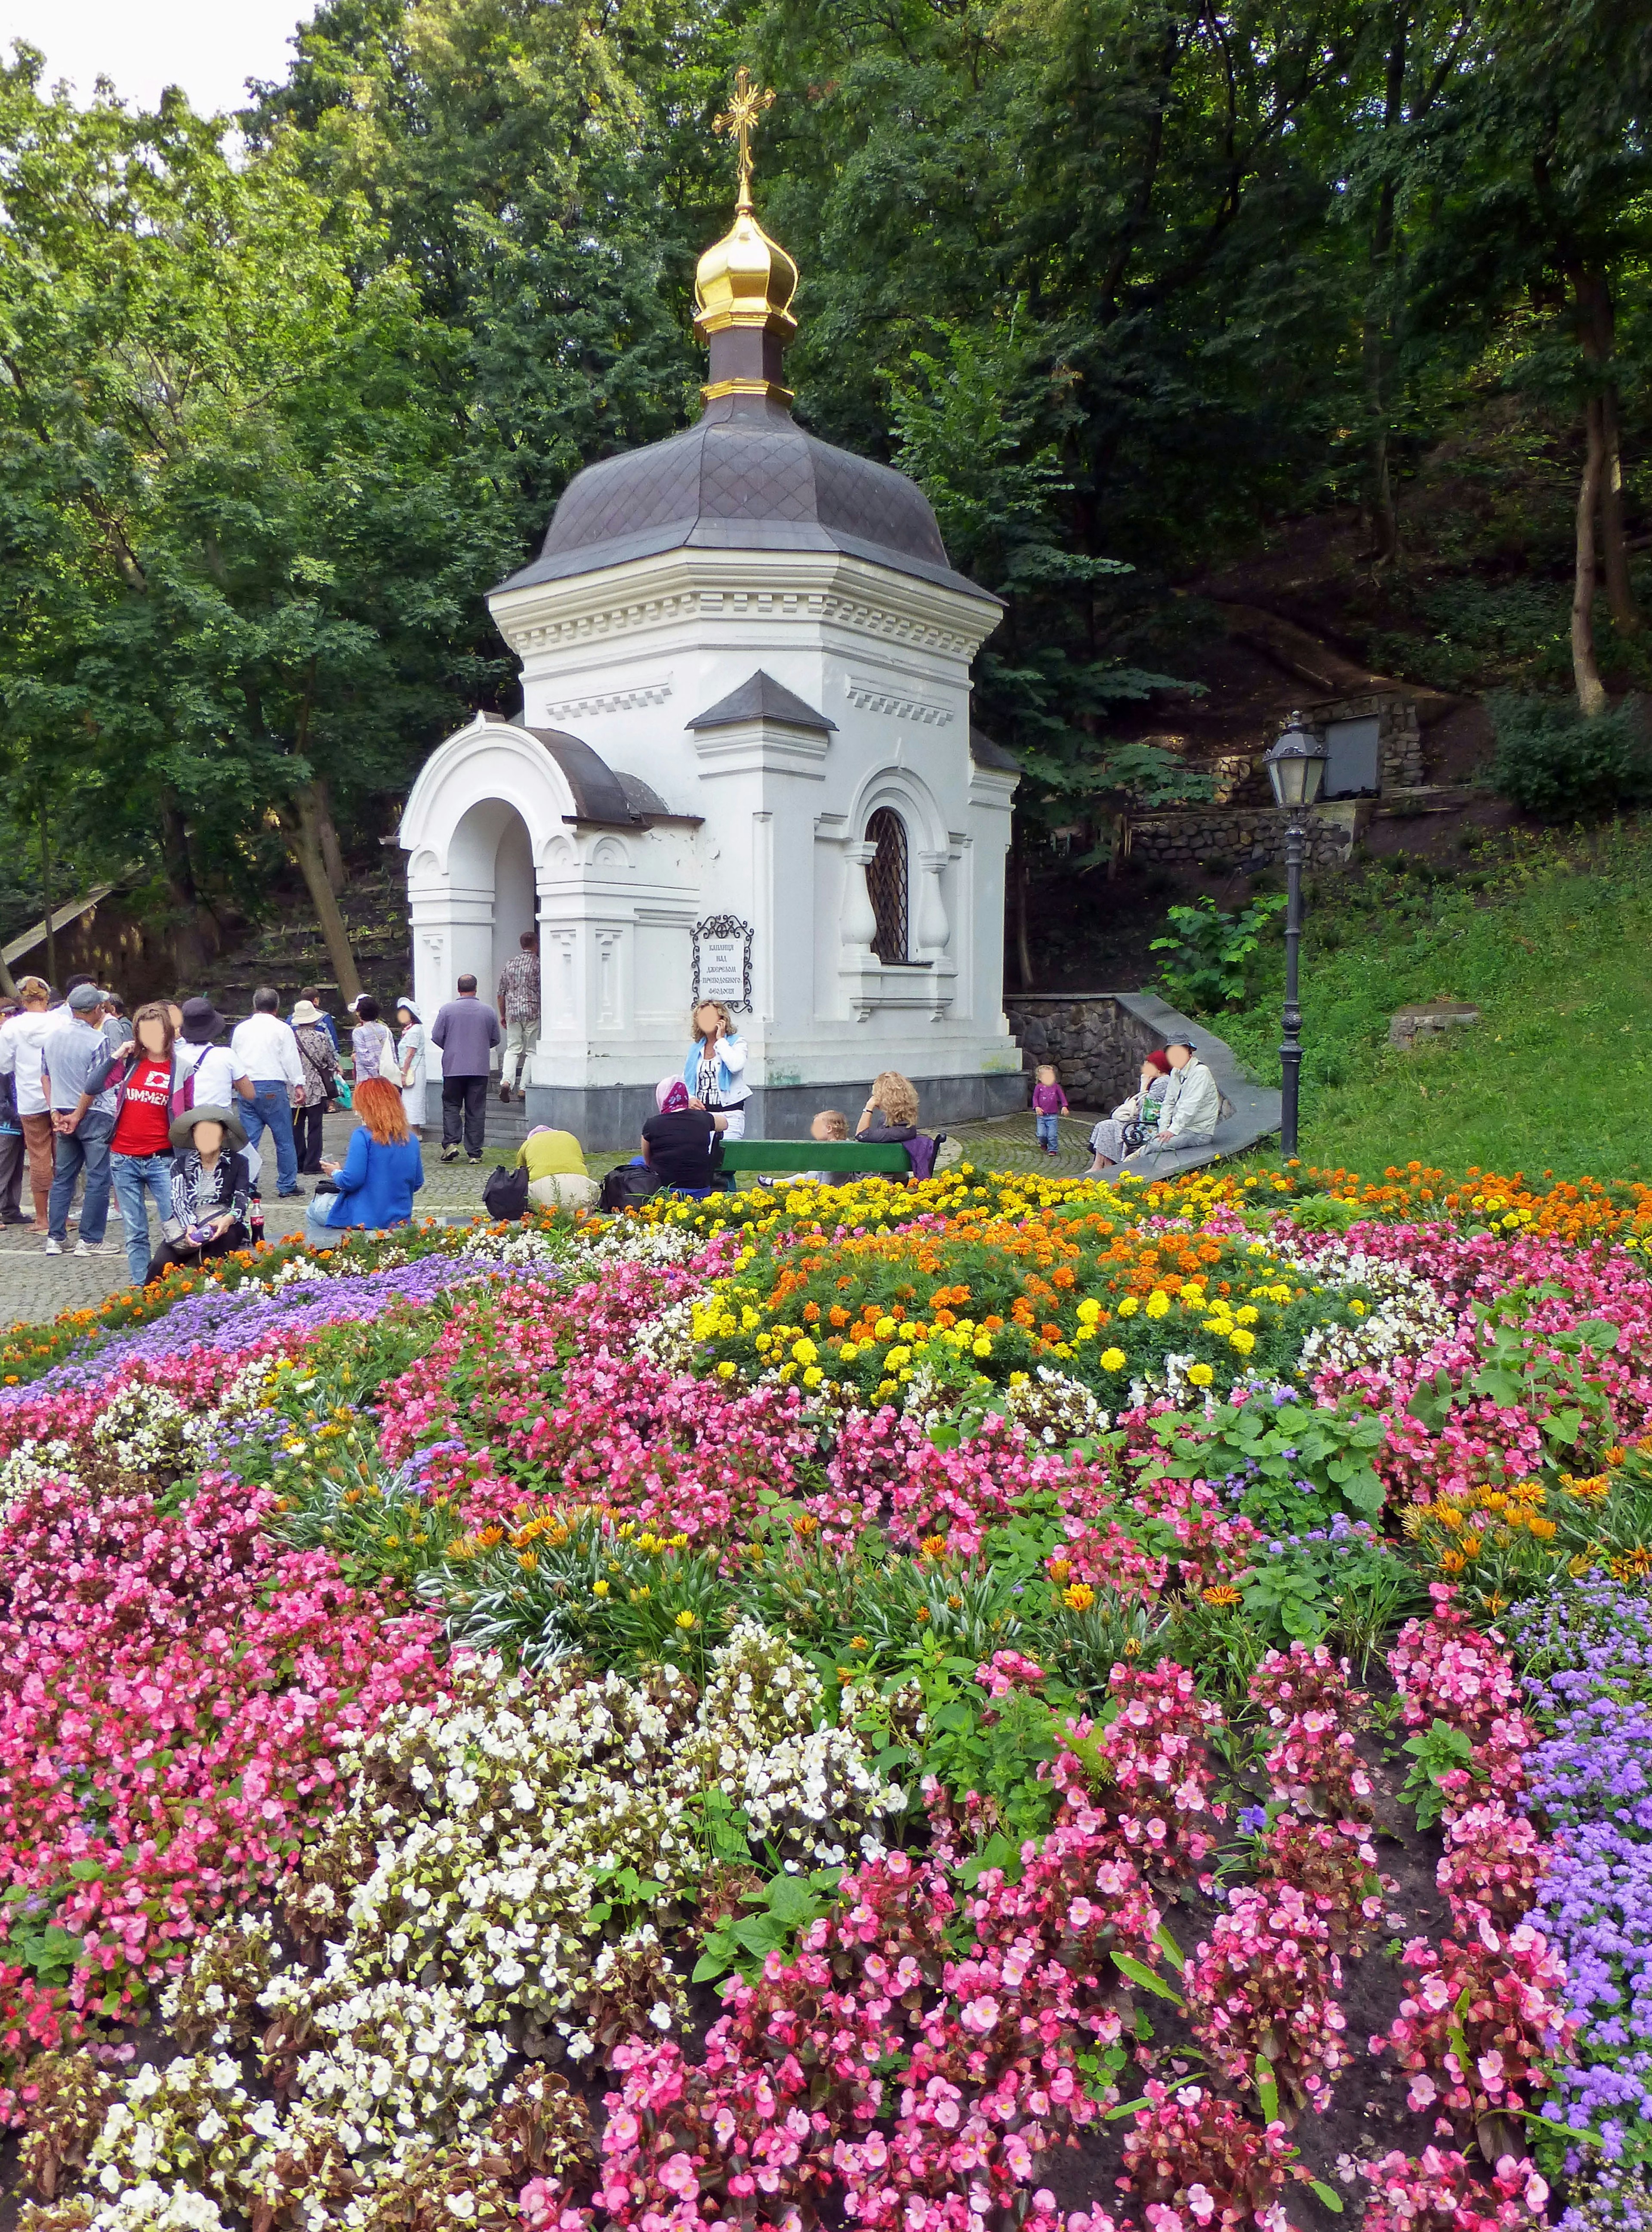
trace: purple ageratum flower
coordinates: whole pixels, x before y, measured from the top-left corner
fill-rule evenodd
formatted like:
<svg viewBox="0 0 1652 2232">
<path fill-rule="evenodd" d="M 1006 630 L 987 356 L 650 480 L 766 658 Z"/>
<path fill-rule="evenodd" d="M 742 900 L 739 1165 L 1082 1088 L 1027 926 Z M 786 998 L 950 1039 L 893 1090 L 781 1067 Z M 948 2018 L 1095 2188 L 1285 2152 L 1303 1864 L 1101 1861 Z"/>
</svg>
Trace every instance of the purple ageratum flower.
<svg viewBox="0 0 1652 2232">
<path fill-rule="evenodd" d="M 392 1301 L 426 1305 L 458 1286 L 485 1280 L 555 1275 L 554 1265 L 502 1266 L 434 1254 L 413 1263 L 355 1276 L 292 1282 L 273 1290 L 250 1285 L 231 1291 L 218 1289 L 185 1300 L 149 1324 L 111 1335 L 82 1357 L 69 1359 L 22 1386 L 0 1390 L 0 1404 L 36 1398 L 55 1390 L 94 1387 L 123 1365 L 140 1359 L 156 1362 L 203 1346 L 234 1354 L 276 1333 L 314 1333 L 338 1322 L 375 1319 Z"/>
</svg>

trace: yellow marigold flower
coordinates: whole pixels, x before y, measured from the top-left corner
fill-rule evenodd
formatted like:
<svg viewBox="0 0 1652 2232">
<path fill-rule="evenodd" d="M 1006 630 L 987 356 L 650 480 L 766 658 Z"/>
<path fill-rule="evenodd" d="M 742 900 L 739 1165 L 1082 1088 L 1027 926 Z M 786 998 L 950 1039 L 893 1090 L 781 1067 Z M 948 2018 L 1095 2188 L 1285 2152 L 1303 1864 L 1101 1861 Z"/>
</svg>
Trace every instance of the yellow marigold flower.
<svg viewBox="0 0 1652 2232">
<path fill-rule="evenodd" d="M 1062 1601 L 1068 1609 L 1082 1612 L 1090 1609 L 1095 1601 L 1095 1592 L 1090 1585 L 1079 1581 L 1069 1586 L 1062 1593 Z"/>
<path fill-rule="evenodd" d="M 1126 1295 L 1118 1304 L 1118 1314 L 1121 1317 L 1130 1317 L 1137 1314 L 1141 1307 L 1139 1298 L 1134 1295 Z"/>
<path fill-rule="evenodd" d="M 911 1353 L 910 1346 L 903 1343 L 893 1346 L 888 1351 L 884 1359 L 885 1369 L 894 1370 L 909 1362 Z"/>
<path fill-rule="evenodd" d="M 1196 1363 L 1189 1368 L 1187 1376 L 1192 1385 L 1202 1388 L 1209 1386 L 1214 1379 L 1214 1369 L 1207 1363 Z"/>
<path fill-rule="evenodd" d="M 1102 1367 L 1110 1372 L 1117 1372 L 1124 1368 L 1127 1361 L 1125 1352 L 1116 1346 L 1110 1346 L 1100 1353 L 1098 1361 Z"/>
<path fill-rule="evenodd" d="M 1235 1322 L 1242 1327 L 1255 1324 L 1259 1320 L 1260 1313 L 1253 1307 L 1247 1304 L 1241 1307 L 1233 1314 Z"/>
<path fill-rule="evenodd" d="M 1027 1385 L 1030 1382 L 1030 1374 L 1023 1371 L 1018 1371 L 1010 1372 L 1008 1384 L 1012 1388 Z"/>
<path fill-rule="evenodd" d="M 813 1388 L 820 1385 L 825 1376 L 820 1366 L 816 1365 L 807 1367 L 802 1375 L 803 1385 L 808 1388 Z"/>
<path fill-rule="evenodd" d="M 724 1379 L 732 1378 L 735 1373 L 736 1366 L 733 1360 L 724 1359 L 716 1366 L 716 1375 Z"/>
<path fill-rule="evenodd" d="M 992 1345 L 990 1338 L 983 1335 L 972 1343 L 972 1353 L 980 1358 L 990 1357 L 992 1351 Z"/>
<path fill-rule="evenodd" d="M 819 1352 L 814 1342 L 806 1336 L 798 1339 L 792 1345 L 791 1354 L 798 1362 L 806 1366 L 812 1364 L 816 1360 Z"/>
<path fill-rule="evenodd" d="M 1248 1355 L 1255 1347 L 1255 1336 L 1244 1327 L 1236 1327 L 1228 1337 L 1230 1345 L 1241 1354 Z"/>
<path fill-rule="evenodd" d="M 1085 1326 L 1093 1326 L 1101 1315 L 1101 1306 L 1095 1299 L 1087 1297 L 1079 1304 L 1076 1314 L 1079 1324 Z"/>
<path fill-rule="evenodd" d="M 860 1350 L 857 1344 L 846 1340 L 839 1353 L 841 1360 L 845 1363 L 852 1362 L 858 1357 Z"/>
<path fill-rule="evenodd" d="M 885 1315 L 878 1318 L 874 1325 L 874 1333 L 878 1339 L 886 1340 L 894 1335 L 896 1329 L 896 1322 L 892 1317 Z"/>
<path fill-rule="evenodd" d="M 1146 1307 L 1147 1314 L 1151 1318 L 1157 1319 L 1168 1314 L 1170 1307 L 1169 1298 L 1163 1289 L 1156 1288 L 1148 1297 Z"/>
</svg>

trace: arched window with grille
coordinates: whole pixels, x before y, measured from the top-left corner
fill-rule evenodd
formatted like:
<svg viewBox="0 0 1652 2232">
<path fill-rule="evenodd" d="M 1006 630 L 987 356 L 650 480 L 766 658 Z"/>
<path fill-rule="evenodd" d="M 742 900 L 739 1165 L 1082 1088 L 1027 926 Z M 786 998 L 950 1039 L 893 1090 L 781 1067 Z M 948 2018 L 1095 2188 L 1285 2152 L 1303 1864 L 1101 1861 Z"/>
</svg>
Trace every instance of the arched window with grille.
<svg viewBox="0 0 1652 2232">
<path fill-rule="evenodd" d="M 908 958 L 909 882 L 907 833 L 901 817 L 886 806 L 873 811 L 866 824 L 865 840 L 877 848 L 865 870 L 867 889 L 877 923 L 872 948 L 884 964 L 904 964 Z"/>
</svg>

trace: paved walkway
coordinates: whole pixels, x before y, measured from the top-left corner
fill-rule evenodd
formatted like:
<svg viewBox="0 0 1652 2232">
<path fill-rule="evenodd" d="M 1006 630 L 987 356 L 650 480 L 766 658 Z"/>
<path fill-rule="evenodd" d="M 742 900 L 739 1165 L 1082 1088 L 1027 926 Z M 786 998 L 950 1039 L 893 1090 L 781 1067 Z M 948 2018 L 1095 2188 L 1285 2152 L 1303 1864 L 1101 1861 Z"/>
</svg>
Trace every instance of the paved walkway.
<svg viewBox="0 0 1652 2232">
<path fill-rule="evenodd" d="M 48 1320 L 65 1310 L 92 1306 L 129 1284 L 121 1222 L 112 1214 L 102 1254 L 94 1258 L 47 1257 L 41 1239 L 28 1227 L 0 1227 L 0 1329 L 16 1322 Z M 1022 1172 L 1040 1168 L 1058 1176 L 1076 1176 L 1088 1166 L 1088 1119 L 1062 1122 L 1060 1155 L 1046 1158 L 1038 1148 L 1032 1115 L 1021 1114 L 952 1128 L 969 1158 L 985 1167 Z M 426 1182 L 417 1200 L 421 1211 L 480 1211 L 486 1171 L 463 1162 L 445 1165 L 439 1160 L 439 1144 L 426 1139 Z M 275 1240 L 295 1232 L 302 1223 L 302 1203 L 265 1199 L 266 1236 Z M 326 1153 L 341 1159 L 354 1126 L 352 1118 L 342 1114 L 326 1120 Z M 623 1158 L 593 1156 L 592 1169 L 597 1176 Z M 508 1158 L 503 1150 L 489 1160 Z M 77 1236 L 71 1226 L 69 1249 Z"/>
</svg>

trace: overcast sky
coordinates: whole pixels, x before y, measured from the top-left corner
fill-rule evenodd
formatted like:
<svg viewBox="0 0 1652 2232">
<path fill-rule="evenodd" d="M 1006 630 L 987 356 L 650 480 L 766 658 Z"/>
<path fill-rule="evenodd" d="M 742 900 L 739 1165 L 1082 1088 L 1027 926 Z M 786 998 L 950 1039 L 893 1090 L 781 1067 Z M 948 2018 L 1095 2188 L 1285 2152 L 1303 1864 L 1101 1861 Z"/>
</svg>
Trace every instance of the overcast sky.
<svg viewBox="0 0 1652 2232">
<path fill-rule="evenodd" d="M 122 97 L 138 107 L 152 107 L 165 84 L 182 85 L 198 111 L 224 111 L 244 105 L 247 78 L 279 79 L 293 55 L 288 43 L 297 23 L 313 13 L 314 0 L 0 0 L 0 50 L 10 62 L 11 43 L 21 37 L 47 55 L 46 86 L 68 78 L 81 103 L 89 101 L 99 74 L 110 77 Z"/>
</svg>

